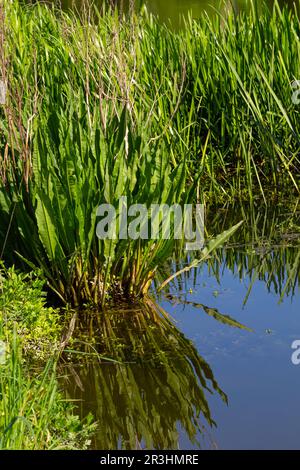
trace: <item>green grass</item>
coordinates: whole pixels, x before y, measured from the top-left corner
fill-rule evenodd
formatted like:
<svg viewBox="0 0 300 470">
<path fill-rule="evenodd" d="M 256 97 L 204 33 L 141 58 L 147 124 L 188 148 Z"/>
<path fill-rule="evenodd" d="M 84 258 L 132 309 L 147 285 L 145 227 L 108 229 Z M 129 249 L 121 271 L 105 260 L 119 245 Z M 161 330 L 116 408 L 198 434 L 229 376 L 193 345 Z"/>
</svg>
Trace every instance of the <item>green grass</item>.
<svg viewBox="0 0 300 470">
<path fill-rule="evenodd" d="M 67 362 L 64 370 L 67 376 L 62 380 L 68 397 L 77 401 L 81 416 L 85 416 L 93 401 L 93 412 L 98 423 L 110 423 L 109 427 L 100 425 L 93 439 L 93 446 L 98 449 L 173 449 L 178 448 L 179 433 L 184 432 L 193 443 L 197 444 L 216 423 L 210 409 L 209 399 L 211 395 L 227 404 L 227 396 L 219 385 L 210 366 L 203 357 L 199 355 L 193 344 L 180 332 L 164 311 L 152 302 L 140 302 L 134 306 L 120 303 L 117 309 L 108 312 L 100 318 L 88 312 L 87 317 L 89 324 L 88 332 L 83 317 L 81 333 L 77 332 L 77 342 L 73 344 L 78 356 L 72 351 L 71 359 L 81 358 L 80 367 L 68 368 Z M 99 364 L 95 359 L 95 352 L 101 355 L 105 353 L 118 362 L 114 364 Z"/>
<path fill-rule="evenodd" d="M 88 448 L 90 437 L 97 427 L 92 421 L 91 415 L 81 422 L 70 401 L 66 401 L 58 385 L 57 373 L 58 349 L 56 345 L 60 337 L 60 329 L 56 312 L 44 306 L 44 300 L 41 294 L 41 282 L 35 279 L 30 281 L 10 270 L 4 274 L 3 269 L 0 276 L 0 450 L 16 450 L 73 449 Z"/>
<path fill-rule="evenodd" d="M 298 78 L 300 22 L 296 12 L 274 6 L 273 12 L 265 9 L 259 15 L 255 6 L 246 14 L 236 17 L 190 20 L 182 31 L 174 32 L 144 12 L 123 17 L 109 9 L 103 16 L 93 10 L 90 16 L 80 18 L 40 5 L 25 7 L 12 0 L 6 0 L 3 5 L 5 27 L 1 45 L 2 77 L 8 84 L 7 103 L 0 108 L 0 167 L 2 186 L 0 190 L 0 253 L 7 263 L 18 263 L 24 268 L 40 268 L 52 289 L 61 300 L 76 305 L 91 303 L 102 306 L 112 297 L 138 298 L 146 294 L 164 259 L 171 255 L 175 245 L 167 240 L 153 241 L 99 241 L 95 234 L 97 205 L 104 202 L 117 206 L 120 195 L 128 196 L 128 203 L 178 203 L 191 202 L 198 198 L 205 201 L 226 201 L 241 198 L 266 200 L 276 193 L 299 192 L 299 106 L 293 104 L 291 82 Z"/>
</svg>

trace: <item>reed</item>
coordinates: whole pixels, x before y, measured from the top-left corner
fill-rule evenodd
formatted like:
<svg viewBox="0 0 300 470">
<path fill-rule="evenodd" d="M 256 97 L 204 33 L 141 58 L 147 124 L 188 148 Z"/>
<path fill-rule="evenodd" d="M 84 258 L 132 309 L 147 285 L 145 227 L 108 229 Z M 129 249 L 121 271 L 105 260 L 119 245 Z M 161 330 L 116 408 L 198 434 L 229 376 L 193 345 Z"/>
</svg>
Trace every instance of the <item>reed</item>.
<svg viewBox="0 0 300 470">
<path fill-rule="evenodd" d="M 99 317 L 88 313 L 87 318 L 82 317 L 78 320 L 76 339 L 71 355 L 73 362 L 62 366 L 61 374 L 67 398 L 77 402 L 79 415 L 84 418 L 92 407 L 96 418 L 101 424 L 93 439 L 93 448 L 118 449 L 173 449 L 179 446 L 179 427 L 194 444 L 200 444 L 208 438 L 210 429 L 216 425 L 209 406 L 209 397 L 213 395 L 227 404 L 227 396 L 219 385 L 209 364 L 200 356 L 192 343 L 177 328 L 162 309 L 150 300 L 134 305 L 123 304 Z M 97 360 L 104 352 L 117 362 L 113 366 L 100 359 L 101 366 Z M 76 357 L 82 359 L 79 368 L 74 361 Z M 90 326 L 87 330 L 86 320 Z M 67 349 L 64 354 L 70 354 Z"/>
</svg>

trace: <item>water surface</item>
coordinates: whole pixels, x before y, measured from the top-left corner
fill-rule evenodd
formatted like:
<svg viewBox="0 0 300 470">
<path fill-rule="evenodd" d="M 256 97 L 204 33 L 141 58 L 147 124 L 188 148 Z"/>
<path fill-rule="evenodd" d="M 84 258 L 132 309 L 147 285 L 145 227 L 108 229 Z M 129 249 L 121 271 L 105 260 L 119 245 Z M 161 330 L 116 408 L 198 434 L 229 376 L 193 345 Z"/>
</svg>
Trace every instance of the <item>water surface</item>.
<svg viewBox="0 0 300 470">
<path fill-rule="evenodd" d="M 108 356 L 118 358 L 121 363 L 117 363 L 96 359 L 80 365 L 74 359 L 66 365 L 64 386 L 68 397 L 77 400 L 82 417 L 91 411 L 100 423 L 100 428 L 93 442 L 94 447 L 100 449 L 126 448 L 187 449 L 286 449 L 299 448 L 300 413 L 299 406 L 300 366 L 293 365 L 291 360 L 293 340 L 300 339 L 300 307 L 299 288 L 300 218 L 299 203 L 295 201 L 282 206 L 207 210 L 207 225 L 209 233 L 218 233 L 243 217 L 245 224 L 231 241 L 231 245 L 207 262 L 181 279 L 155 301 L 173 318 L 159 320 L 157 314 L 143 307 L 134 312 L 131 306 L 120 305 L 111 318 L 101 319 L 93 347 Z"/>
</svg>

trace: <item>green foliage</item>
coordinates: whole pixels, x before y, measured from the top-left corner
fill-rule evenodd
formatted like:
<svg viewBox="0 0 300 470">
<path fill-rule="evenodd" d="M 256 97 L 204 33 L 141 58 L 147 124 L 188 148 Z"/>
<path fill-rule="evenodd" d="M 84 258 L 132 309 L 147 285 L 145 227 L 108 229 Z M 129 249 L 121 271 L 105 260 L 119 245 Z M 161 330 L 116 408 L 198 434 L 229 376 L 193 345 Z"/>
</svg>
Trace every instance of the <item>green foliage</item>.
<svg viewBox="0 0 300 470">
<path fill-rule="evenodd" d="M 227 244 L 216 251 L 213 256 L 207 259 L 204 264 L 196 266 L 192 269 L 185 269 L 187 264 L 190 265 L 190 259 L 181 258 L 176 265 L 175 271 L 181 271 L 183 275 L 176 277 L 174 286 L 174 282 L 169 292 L 186 290 L 186 285 L 193 285 L 196 289 L 198 276 L 203 275 L 203 271 L 208 268 L 208 271 L 219 283 L 225 268 L 242 281 L 248 283 L 248 290 L 244 302 L 247 302 L 253 286 L 258 281 L 263 282 L 267 289 L 280 301 L 285 297 L 296 297 L 300 284 L 299 243 L 300 237 L 300 222 L 299 199 L 292 199 L 270 206 L 250 204 L 248 203 L 226 204 L 222 207 L 208 207 L 206 216 L 209 222 L 206 226 L 208 240 L 215 233 L 223 232 L 224 228 L 237 223 L 243 218 L 244 223 L 232 236 Z"/>
<path fill-rule="evenodd" d="M 23 25 L 28 34 L 42 34 L 37 42 L 36 81 L 33 86 L 41 95 L 36 104 L 37 115 L 31 130 L 32 163 L 30 167 L 31 177 L 25 181 L 20 146 L 17 151 L 19 155 L 12 178 L 7 175 L 7 183 L 1 194 L 3 218 L 7 221 L 3 234 L 3 249 L 5 258 L 14 262 L 21 260 L 32 268 L 40 268 L 54 292 L 64 301 L 77 305 L 88 303 L 101 305 L 112 296 L 140 297 L 147 292 L 161 259 L 172 251 L 172 241 L 98 240 L 96 236 L 96 210 L 100 203 L 111 203 L 117 208 L 120 196 L 127 196 L 129 206 L 133 203 L 183 203 L 192 194 L 185 188 L 186 175 L 184 163 L 175 167 L 170 165 L 165 141 L 149 142 L 149 137 L 142 121 L 136 121 L 131 104 L 128 77 L 122 85 L 119 75 L 121 64 L 106 76 L 105 67 L 94 69 L 100 51 L 94 47 L 95 30 L 73 18 L 63 16 L 59 22 L 50 10 L 42 8 L 24 9 L 12 4 L 10 15 L 10 26 L 13 37 L 20 26 L 16 14 L 25 15 L 28 21 Z M 115 45 L 115 60 L 121 60 L 120 50 L 121 36 Z M 33 58 L 26 40 L 19 45 L 28 53 L 28 61 Z M 20 75 L 18 60 L 13 66 L 12 77 Z M 81 41 L 87 41 L 88 55 L 84 55 Z M 30 87 L 28 82 L 25 88 L 30 95 Z M 56 38 L 55 48 L 49 45 Z M 51 24 L 52 34 L 47 33 Z M 96 76 L 100 81 L 96 87 Z"/>
</svg>

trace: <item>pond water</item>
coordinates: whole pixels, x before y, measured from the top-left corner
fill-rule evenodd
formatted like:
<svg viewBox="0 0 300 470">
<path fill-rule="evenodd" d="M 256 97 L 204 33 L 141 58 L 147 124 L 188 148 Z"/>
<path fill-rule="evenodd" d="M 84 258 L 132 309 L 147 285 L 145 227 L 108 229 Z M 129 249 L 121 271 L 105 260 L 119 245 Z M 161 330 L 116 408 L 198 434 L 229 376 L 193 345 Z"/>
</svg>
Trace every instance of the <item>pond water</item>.
<svg viewBox="0 0 300 470">
<path fill-rule="evenodd" d="M 300 366 L 292 363 L 292 342 L 300 338 L 300 299 L 299 295 L 300 247 L 300 201 L 269 209 L 263 207 L 208 210 L 206 223 L 209 233 L 217 233 L 243 218 L 245 222 L 228 247 L 176 283 L 152 304 L 134 310 L 129 306 L 122 305 L 104 320 L 95 320 L 97 335 L 91 323 L 92 347 L 89 340 L 83 342 L 88 360 L 80 364 L 70 352 L 63 369 L 63 384 L 67 397 L 76 400 L 82 417 L 91 411 L 100 424 L 92 446 L 98 449 L 128 448 L 185 449 L 284 449 L 299 448 L 300 415 L 299 408 Z M 172 316 L 172 320 L 157 316 L 155 302 Z M 113 363 L 105 359 L 92 358 L 96 350 L 120 361 Z"/>
<path fill-rule="evenodd" d="M 215 14 L 216 11 L 225 13 L 233 9 L 237 13 L 241 11 L 246 10 L 250 7 L 251 0 L 171 0 L 111 0 L 106 3 L 113 4 L 126 11 L 132 4 L 137 9 L 141 8 L 142 5 L 146 5 L 147 9 L 152 13 L 159 16 L 161 20 L 168 23 L 171 21 L 173 26 L 178 27 L 182 22 L 182 17 L 186 16 L 189 12 L 194 18 L 198 18 L 205 11 L 210 15 Z M 80 12 L 85 1 L 86 0 L 58 0 L 52 0 L 53 3 L 57 3 L 66 9 L 71 8 L 75 8 Z M 293 0 L 279 0 L 279 4 L 293 6 L 294 2 Z M 103 0 L 95 0 L 94 3 L 99 6 L 103 5 Z M 273 0 L 267 0 L 266 3 L 272 6 L 274 2 Z M 257 2 L 260 8 L 261 2 Z"/>
</svg>

